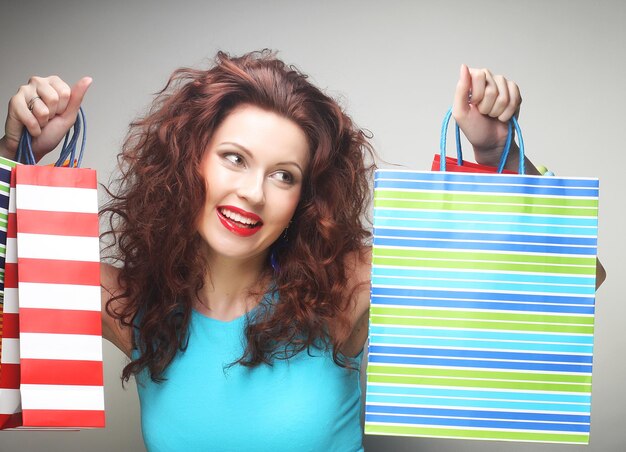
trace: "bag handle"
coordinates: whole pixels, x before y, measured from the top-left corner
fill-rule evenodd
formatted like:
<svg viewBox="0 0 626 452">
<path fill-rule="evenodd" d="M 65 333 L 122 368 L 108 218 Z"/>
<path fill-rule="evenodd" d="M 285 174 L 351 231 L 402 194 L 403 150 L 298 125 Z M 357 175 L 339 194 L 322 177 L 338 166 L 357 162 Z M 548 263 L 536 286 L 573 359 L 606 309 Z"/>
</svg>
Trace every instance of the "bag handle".
<svg viewBox="0 0 626 452">
<path fill-rule="evenodd" d="M 525 164 L 524 160 L 525 150 L 522 134 L 517 119 L 513 116 L 508 123 L 508 130 L 507 137 L 498 168 L 496 173 L 502 173 L 509 153 L 513 137 L 513 127 L 518 138 L 519 146 L 519 161 L 518 174 L 525 174 Z M 445 115 L 442 126 L 440 144 L 440 171 L 446 171 L 446 158 L 447 136 L 447 132 L 450 120 L 452 116 L 452 108 L 450 108 Z M 460 127 L 455 122 L 455 134 L 457 153 L 457 158 L 459 167 L 463 165 L 461 142 L 460 137 Z"/>
<path fill-rule="evenodd" d="M 67 160 L 69 160 L 69 168 L 80 168 L 84 151 L 86 139 L 86 121 L 83 109 L 80 106 L 75 123 L 70 130 L 66 134 L 59 158 L 54 165 L 56 167 L 62 167 Z M 32 147 L 32 138 L 26 127 L 24 127 L 18 146 L 14 160 L 19 163 L 30 165 L 35 165 L 36 163 Z M 82 129 L 82 136 L 81 145 L 77 160 L 76 159 L 76 146 Z"/>
</svg>

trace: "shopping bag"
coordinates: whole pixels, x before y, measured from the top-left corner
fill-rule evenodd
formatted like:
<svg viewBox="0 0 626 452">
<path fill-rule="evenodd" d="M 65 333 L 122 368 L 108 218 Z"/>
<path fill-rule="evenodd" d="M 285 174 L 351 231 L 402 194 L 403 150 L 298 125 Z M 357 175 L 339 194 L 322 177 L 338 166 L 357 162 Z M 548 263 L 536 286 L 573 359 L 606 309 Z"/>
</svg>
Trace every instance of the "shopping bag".
<svg viewBox="0 0 626 452">
<path fill-rule="evenodd" d="M 6 304 L 4 298 L 5 281 L 8 276 L 8 283 L 9 288 L 17 287 L 15 245 L 14 241 L 7 241 L 7 236 L 15 238 L 14 198 L 12 209 L 10 209 L 9 192 L 14 197 L 14 177 L 13 170 L 16 163 L 6 159 L 2 159 L 2 166 L 3 184 L 5 177 L 9 179 L 8 189 L 13 184 L 13 190 L 3 190 L 3 195 L 0 199 L 3 209 L 4 243 L 2 261 L 2 301 L 0 305 L 2 320 L 2 324 L 0 356 L 0 428 L 10 428 L 18 426 L 21 422 L 19 415 L 20 399 L 19 388 L 20 377 L 19 372 L 19 323 L 17 305 L 15 297 L 9 296 Z"/>
<path fill-rule="evenodd" d="M 450 108 L 444 117 L 442 125 L 440 144 L 440 152 L 434 155 L 431 171 L 439 171 L 477 173 L 494 173 L 517 174 L 524 174 L 524 162 L 522 157 L 517 173 L 513 171 L 504 169 L 509 153 L 513 137 L 513 121 L 508 122 L 508 133 L 498 168 L 463 160 L 463 154 L 461 140 L 460 128 L 455 123 L 455 128 L 456 158 L 446 156 L 447 140 L 447 133 L 450 121 L 452 117 L 452 111 Z M 520 146 L 523 147 L 523 140 L 520 134 Z M 522 155 L 524 150 L 521 150 Z"/>
<path fill-rule="evenodd" d="M 8 210 L 9 196 L 10 176 L 14 163 L 10 160 L 0 157 L 0 373 L 1 371 L 1 364 L 3 328 L 3 303 L 4 281 L 5 250 L 6 244 L 6 234 Z M 3 389 L 0 386 L 0 391 Z"/>
<path fill-rule="evenodd" d="M 70 429 L 104 427 L 104 405 L 100 300 L 100 286 L 96 172 L 90 169 L 19 165 L 13 171 L 14 187 L 11 191 L 5 289 L 5 313 L 9 309 L 15 318 L 19 318 L 18 339 L 13 338 L 12 363 L 12 397 L 6 397 L 14 411 L 2 428 Z M 80 162 L 82 153 L 76 161 L 72 152 L 69 160 L 72 167 Z M 58 164 L 62 165 L 67 156 L 63 152 Z M 4 371 L 0 376 L 4 380 Z"/>
<path fill-rule="evenodd" d="M 446 171 L 453 172 L 482 173 L 497 173 L 497 167 L 493 167 L 472 162 L 467 161 L 463 161 L 459 164 L 458 160 L 452 157 L 446 157 Z M 433 159 L 431 170 L 434 171 L 439 171 L 441 159 L 440 154 L 436 154 Z M 503 170 L 502 173 L 509 174 L 517 174 L 516 172 L 509 170 Z"/>
<path fill-rule="evenodd" d="M 373 258 L 365 424 L 366 434 L 587 444 L 589 440 L 597 233 L 598 179 L 526 176 L 521 170 L 519 175 L 378 170 L 375 175 Z M 515 123 L 522 157 L 524 150 L 520 129 Z M 440 162 L 445 166 L 445 138 Z"/>
<path fill-rule="evenodd" d="M 12 168 L 15 166 L 15 162 L 5 158 L 0 157 L 0 320 L 1 318 L 1 308 L 3 299 L 4 281 L 4 264 L 6 241 L 6 234 L 9 200 L 9 192 L 11 172 Z"/>
</svg>

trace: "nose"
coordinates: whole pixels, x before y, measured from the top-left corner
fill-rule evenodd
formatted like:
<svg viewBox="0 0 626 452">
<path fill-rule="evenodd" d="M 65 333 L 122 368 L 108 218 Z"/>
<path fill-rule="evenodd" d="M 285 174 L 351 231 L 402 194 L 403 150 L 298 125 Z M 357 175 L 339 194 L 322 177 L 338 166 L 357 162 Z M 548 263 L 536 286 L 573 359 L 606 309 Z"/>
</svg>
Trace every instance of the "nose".
<svg viewBox="0 0 626 452">
<path fill-rule="evenodd" d="M 264 174 L 254 172 L 250 172 L 241 176 L 238 186 L 237 193 L 239 197 L 245 199 L 252 204 L 263 204 L 265 201 L 264 183 L 265 179 Z"/>
</svg>

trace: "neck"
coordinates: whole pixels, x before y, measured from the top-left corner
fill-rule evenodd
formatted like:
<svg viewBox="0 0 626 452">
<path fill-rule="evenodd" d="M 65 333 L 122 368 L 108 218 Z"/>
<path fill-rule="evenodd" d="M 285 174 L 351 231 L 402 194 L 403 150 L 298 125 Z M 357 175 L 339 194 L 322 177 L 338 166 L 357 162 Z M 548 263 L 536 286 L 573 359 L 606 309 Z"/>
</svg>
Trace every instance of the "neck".
<svg viewBox="0 0 626 452">
<path fill-rule="evenodd" d="M 240 317 L 255 307 L 258 303 L 260 298 L 265 291 L 270 281 L 264 275 L 266 256 L 260 256 L 251 259 L 243 260 L 235 260 L 222 257 L 209 257 L 209 269 L 205 279 L 205 285 L 199 294 L 200 302 L 195 306 L 198 311 L 209 317 L 224 321 L 228 321 Z"/>
</svg>

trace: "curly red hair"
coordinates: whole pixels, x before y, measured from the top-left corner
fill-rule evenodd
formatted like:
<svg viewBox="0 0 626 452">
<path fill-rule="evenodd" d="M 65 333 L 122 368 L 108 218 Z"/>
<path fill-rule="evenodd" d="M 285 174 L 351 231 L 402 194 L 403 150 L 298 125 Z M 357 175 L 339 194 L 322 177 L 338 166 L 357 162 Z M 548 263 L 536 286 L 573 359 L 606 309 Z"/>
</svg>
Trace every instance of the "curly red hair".
<svg viewBox="0 0 626 452">
<path fill-rule="evenodd" d="M 339 350 L 349 334 L 347 311 L 352 296 L 346 263 L 351 253 L 358 253 L 370 235 L 362 223 L 369 202 L 372 150 L 366 134 L 355 126 L 336 101 L 311 84 L 301 72 L 278 59 L 268 50 L 235 57 L 219 52 L 212 68 L 205 70 L 182 68 L 175 71 L 145 117 L 131 123 L 128 136 L 118 159 L 121 167 L 121 176 L 109 193 L 112 198 L 102 211 L 109 219 L 114 257 L 123 262 L 118 278 L 123 292 L 108 302 L 107 311 L 125 325 L 134 327 L 133 344 L 140 354 L 123 369 L 124 380 L 146 368 L 154 381 L 161 381 L 165 370 L 177 352 L 185 350 L 192 305 L 204 283 L 207 266 L 196 225 L 205 201 L 205 182 L 200 172 L 200 163 L 213 133 L 227 115 L 237 106 L 248 104 L 279 114 L 299 125 L 306 134 L 310 147 L 311 157 L 298 207 L 287 233 L 288 246 L 274 248 L 280 270 L 273 276 L 271 308 L 262 311 L 246 326 L 247 347 L 238 364 L 252 367 L 278 359 L 286 359 L 310 347 L 331 348 L 337 365 L 350 366 Z M 267 273 L 273 272 L 268 262 Z"/>
</svg>

